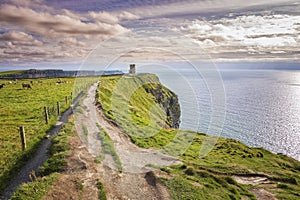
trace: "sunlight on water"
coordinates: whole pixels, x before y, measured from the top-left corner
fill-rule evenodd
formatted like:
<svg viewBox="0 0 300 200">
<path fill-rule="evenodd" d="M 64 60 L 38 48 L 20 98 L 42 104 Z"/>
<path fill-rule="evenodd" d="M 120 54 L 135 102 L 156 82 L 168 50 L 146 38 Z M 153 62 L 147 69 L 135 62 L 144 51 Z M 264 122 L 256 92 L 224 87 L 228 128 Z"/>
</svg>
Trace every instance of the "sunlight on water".
<svg viewBox="0 0 300 200">
<path fill-rule="evenodd" d="M 300 72 L 296 71 L 283 71 L 243 70 L 237 71 L 225 70 L 221 72 L 226 92 L 226 119 L 223 131 L 221 136 L 237 139 L 248 145 L 258 147 L 263 147 L 273 152 L 286 154 L 300 161 Z M 186 90 L 181 87 L 176 87 L 169 83 L 175 80 L 170 76 L 159 74 L 161 81 L 178 94 L 182 109 L 182 121 L 181 128 L 201 131 L 206 133 L 208 126 L 211 112 L 210 108 L 211 104 L 209 92 L 200 78 L 193 74 L 186 73 L 185 75 L 189 82 L 197 88 L 196 96 L 199 106 L 198 114 L 200 117 L 200 125 L 195 127 L 195 118 L 189 114 L 195 112 L 194 108 L 190 106 L 190 97 L 186 95 Z"/>
</svg>

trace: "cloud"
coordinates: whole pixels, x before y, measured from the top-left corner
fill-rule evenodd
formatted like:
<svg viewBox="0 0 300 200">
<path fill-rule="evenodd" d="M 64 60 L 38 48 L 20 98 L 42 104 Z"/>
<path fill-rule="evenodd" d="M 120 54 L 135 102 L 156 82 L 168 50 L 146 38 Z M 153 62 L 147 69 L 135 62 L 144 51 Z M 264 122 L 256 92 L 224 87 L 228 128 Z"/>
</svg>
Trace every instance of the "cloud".
<svg viewBox="0 0 300 200">
<path fill-rule="evenodd" d="M 17 31 L 11 31 L 1 34 L 0 35 L 0 42 L 2 41 L 6 42 L 6 45 L 2 45 L 2 48 L 13 48 L 16 46 L 42 46 L 43 44 L 44 43 L 34 38 L 33 36 L 23 32 Z"/>
<path fill-rule="evenodd" d="M 85 46 L 85 43 L 77 40 L 76 38 L 68 37 L 70 38 L 65 38 L 59 42 L 59 44 L 65 46 L 65 45 L 70 46 L 78 46 L 82 47 Z"/>
<path fill-rule="evenodd" d="M 137 6 L 128 10 L 131 12 L 140 16 L 144 18 L 149 18 L 169 16 L 179 16 L 192 14 L 215 13 L 226 12 L 236 10 L 248 9 L 250 8 L 259 7 L 259 8 L 272 6 L 277 5 L 281 5 L 290 4 L 291 2 L 295 2 L 295 0 L 275 0 L 271 1 L 267 0 L 253 0 L 249 1 L 241 0 L 209 0 L 211 1 L 201 0 L 202 1 L 197 0 L 193 1 L 189 0 L 177 1 L 179 0 L 169 0 L 169 1 L 158 3 L 151 5 Z"/>
<path fill-rule="evenodd" d="M 0 35 L 0 41 L 30 41 L 35 39 L 30 35 L 26 33 L 18 31 L 11 31 L 1 34 Z"/>
<path fill-rule="evenodd" d="M 238 0 L 234 1 L 226 0 L 197 1 L 191 0 L 136 1 L 101 2 L 87 1 L 73 1 L 69 3 L 58 1 L 28 0 L 2 0 L 0 4 L 0 55 L 1 61 L 18 62 L 37 61 L 35 62 L 46 61 L 52 62 L 64 60 L 79 61 L 83 58 L 101 42 L 101 51 L 96 55 L 95 62 L 99 62 L 98 58 L 111 59 L 129 49 L 131 51 L 121 57 L 128 60 L 179 60 L 180 55 L 187 59 L 206 59 L 208 54 L 215 59 L 220 60 L 269 59 L 298 59 L 300 43 L 300 15 L 295 6 L 288 0 L 275 0 L 271 2 L 266 0 L 256 0 L 250 1 Z M 103 42 L 110 37 L 114 37 L 108 42 Z M 131 50 L 138 47 L 142 49 L 138 51 Z"/>
<path fill-rule="evenodd" d="M 80 20 L 87 20 L 85 17 L 79 14 L 78 14 L 66 9 L 62 9 L 61 12 L 61 14 L 69 17 L 73 19 Z"/>
<path fill-rule="evenodd" d="M 86 56 L 91 49 L 101 41 L 109 37 L 130 31 L 121 25 L 121 21 L 137 19 L 136 15 L 125 11 L 115 12 L 97 12 L 81 13 L 65 9 L 60 10 L 56 10 L 43 4 L 41 0 L 28 1 L 30 0 L 22 1 L 16 0 L 14 1 L 5 1 L 5 4 L 0 5 L 0 29 L 4 31 L 0 36 L 0 53 L 2 60 L 10 60 L 17 62 L 29 60 L 40 61 L 44 55 L 45 60 L 57 59 L 58 60 L 79 60 Z"/>
<path fill-rule="evenodd" d="M 127 29 L 118 24 L 110 24 L 98 22 L 94 23 L 88 22 L 84 22 L 78 19 L 71 18 L 70 16 L 57 14 L 53 15 L 49 13 L 35 11 L 29 8 L 19 7 L 14 6 L 5 4 L 1 6 L 0 11 L 0 21 L 8 24 L 17 25 L 24 27 L 27 31 L 44 36 L 52 37 L 74 35 L 113 35 L 127 31 Z"/>
<path fill-rule="evenodd" d="M 93 11 L 88 13 L 91 18 L 97 21 L 110 24 L 117 24 L 119 21 L 118 17 L 111 14 L 107 12 L 102 11 L 100 12 L 93 12 Z"/>
<path fill-rule="evenodd" d="M 44 45 L 43 42 L 42 42 L 38 40 L 34 39 L 33 41 L 14 41 L 10 43 L 14 46 L 42 46 Z"/>
<path fill-rule="evenodd" d="M 117 15 L 120 20 L 134 20 L 139 18 L 140 17 L 132 13 L 126 11 L 122 11 L 124 12 L 121 12 L 118 14 Z"/>
<path fill-rule="evenodd" d="M 5 54 L 12 55 L 27 56 L 44 56 L 48 54 L 46 51 L 42 50 L 34 50 L 25 49 L 21 50 L 17 50 L 19 51 L 11 50 L 4 50 L 3 53 Z"/>
<path fill-rule="evenodd" d="M 114 13 L 105 12 L 105 11 L 98 12 L 90 11 L 92 12 L 88 12 L 89 17 L 97 21 L 110 24 L 116 24 L 120 22 L 122 20 L 134 20 L 139 18 L 138 16 L 126 11 L 125 11 Z"/>
<path fill-rule="evenodd" d="M 266 55 L 266 57 L 270 54 L 277 52 L 294 55 L 292 53 L 300 47 L 299 38 L 300 33 L 299 26 L 300 16 L 286 15 L 271 15 L 245 15 L 234 17 L 224 17 L 219 19 L 205 20 L 195 20 L 189 24 L 180 27 L 177 31 L 195 40 L 204 49 L 205 49 L 212 54 L 226 55 L 226 59 L 230 55 L 234 58 L 240 59 L 242 55 L 240 52 L 249 50 L 249 54 L 254 55 Z M 282 50 L 278 50 L 279 47 Z"/>
<path fill-rule="evenodd" d="M 3 2 L 7 4 L 11 4 L 19 6 L 24 6 L 29 7 L 33 6 L 40 5 L 43 3 L 43 0 L 3 0 Z"/>
</svg>

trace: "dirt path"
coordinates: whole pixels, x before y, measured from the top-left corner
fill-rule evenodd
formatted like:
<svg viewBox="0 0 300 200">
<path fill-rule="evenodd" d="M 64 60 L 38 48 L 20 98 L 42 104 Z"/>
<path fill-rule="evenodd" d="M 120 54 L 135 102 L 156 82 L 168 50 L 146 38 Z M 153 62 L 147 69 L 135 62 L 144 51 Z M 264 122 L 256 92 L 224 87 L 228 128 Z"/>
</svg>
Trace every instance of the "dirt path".
<svg viewBox="0 0 300 200">
<path fill-rule="evenodd" d="M 170 199 L 169 193 L 159 182 L 156 177 L 152 172 L 135 174 L 129 173 L 119 173 L 115 170 L 102 163 L 100 164 L 94 162 L 94 158 L 83 144 L 79 137 L 75 137 L 70 140 L 71 154 L 67 159 L 68 163 L 67 171 L 60 175 L 57 180 L 53 185 L 48 194 L 44 196 L 44 200 L 70 199 L 77 200 L 83 199 L 92 200 L 97 200 L 99 192 L 97 186 L 97 182 L 101 181 L 104 185 L 106 191 L 107 199 L 135 200 L 146 199 Z"/>
<path fill-rule="evenodd" d="M 93 162 L 86 161 L 87 173 L 93 179 L 99 179 L 104 185 L 107 191 L 108 199 L 170 199 L 169 195 L 167 191 L 159 182 L 149 165 L 162 166 L 167 166 L 182 163 L 174 158 L 163 154 L 156 150 L 150 149 L 143 149 L 132 144 L 128 136 L 123 133 L 121 129 L 106 119 L 101 111 L 97 107 L 95 103 L 95 97 L 97 86 L 99 84 L 94 84 L 89 90 L 87 96 L 81 104 L 80 112 L 75 112 L 75 124 L 79 136 L 85 148 L 78 149 L 76 153 L 79 155 L 83 155 L 84 151 L 88 151 L 91 156 L 95 159 L 101 151 L 101 142 L 98 137 L 99 130 L 97 124 L 101 126 L 105 130 L 112 140 L 116 151 L 121 161 L 123 173 L 119 173 L 116 169 L 116 164 L 112 158 L 108 155 L 106 155 L 104 160 L 100 165 Z"/>
<path fill-rule="evenodd" d="M 99 129 L 96 124 L 98 124 L 106 131 L 112 140 L 114 144 L 116 151 L 120 158 L 124 172 L 136 173 L 140 173 L 150 171 L 154 169 L 148 167 L 149 165 L 162 166 L 167 166 L 182 163 L 174 158 L 170 156 L 165 155 L 158 151 L 153 149 L 146 149 L 140 148 L 133 144 L 128 136 L 122 132 L 120 128 L 107 120 L 104 116 L 101 110 L 99 110 L 95 104 L 95 96 L 96 92 L 97 84 L 94 84 L 89 90 L 87 96 L 82 103 L 83 111 L 75 113 L 75 124 L 78 132 L 81 139 L 86 145 L 89 152 L 94 156 L 98 156 L 101 150 L 101 142 L 98 138 Z M 111 160 L 104 160 L 104 164 L 107 164 L 108 166 L 112 166 Z M 84 129 L 88 129 L 88 134 L 84 133 Z"/>
<path fill-rule="evenodd" d="M 236 175 L 231 177 L 237 182 L 241 184 L 248 185 L 252 185 L 257 187 L 250 188 L 250 191 L 254 194 L 257 199 L 258 200 L 276 200 L 276 197 L 271 193 L 265 189 L 267 184 L 268 184 L 272 185 L 268 178 L 263 176 L 254 176 L 256 175 L 250 176 L 240 176 Z M 272 186 L 270 187 L 275 187 L 273 186 Z"/>
<path fill-rule="evenodd" d="M 263 188 L 253 188 L 249 190 L 256 196 L 257 200 L 277 200 L 277 199 L 274 195 Z"/>
<path fill-rule="evenodd" d="M 270 182 L 267 177 L 255 176 L 232 176 L 233 179 L 237 182 L 241 184 L 251 185 L 255 185 L 268 183 Z"/>
</svg>

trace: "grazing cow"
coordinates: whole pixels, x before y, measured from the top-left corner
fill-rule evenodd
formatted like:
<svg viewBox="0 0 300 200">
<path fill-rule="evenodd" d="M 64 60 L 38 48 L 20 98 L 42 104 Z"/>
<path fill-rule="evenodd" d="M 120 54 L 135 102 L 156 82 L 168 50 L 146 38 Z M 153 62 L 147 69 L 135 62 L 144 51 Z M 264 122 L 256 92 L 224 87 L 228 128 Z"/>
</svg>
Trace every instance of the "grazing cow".
<svg viewBox="0 0 300 200">
<path fill-rule="evenodd" d="M 6 84 L 0 84 L 0 89 L 4 88 L 5 86 L 6 88 Z"/>
<path fill-rule="evenodd" d="M 12 84 L 12 81 L 9 81 L 8 84 Z"/>
<path fill-rule="evenodd" d="M 56 85 L 63 84 L 61 83 L 66 83 L 66 81 L 64 80 L 59 79 L 56 83 Z"/>
<path fill-rule="evenodd" d="M 32 89 L 32 86 L 30 84 L 22 83 L 22 87 L 25 88 Z"/>
</svg>

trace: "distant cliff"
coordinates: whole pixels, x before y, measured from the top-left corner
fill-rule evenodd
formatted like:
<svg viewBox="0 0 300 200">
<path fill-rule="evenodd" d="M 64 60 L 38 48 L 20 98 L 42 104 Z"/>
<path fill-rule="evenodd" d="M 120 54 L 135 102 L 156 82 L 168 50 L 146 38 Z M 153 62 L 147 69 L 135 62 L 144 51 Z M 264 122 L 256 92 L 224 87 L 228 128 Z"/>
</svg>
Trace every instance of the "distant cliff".
<svg viewBox="0 0 300 200">
<path fill-rule="evenodd" d="M 13 70 L 11 73 L 4 72 L 0 73 L 0 78 L 5 79 L 13 79 L 34 78 L 47 78 L 68 77 L 76 77 L 93 76 L 108 75 L 112 75 L 123 74 L 123 72 L 119 70 L 109 70 L 103 71 L 83 70 L 68 71 L 53 69 L 41 70 L 33 69 L 29 69 L 31 70 L 17 71 L 16 70 L 15 74 Z"/>
</svg>

